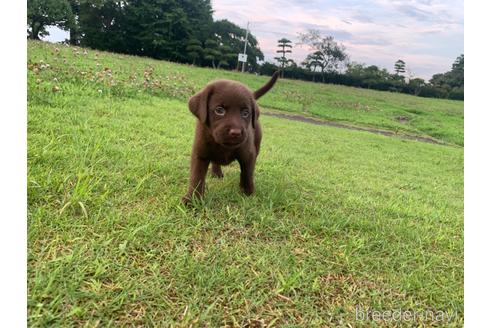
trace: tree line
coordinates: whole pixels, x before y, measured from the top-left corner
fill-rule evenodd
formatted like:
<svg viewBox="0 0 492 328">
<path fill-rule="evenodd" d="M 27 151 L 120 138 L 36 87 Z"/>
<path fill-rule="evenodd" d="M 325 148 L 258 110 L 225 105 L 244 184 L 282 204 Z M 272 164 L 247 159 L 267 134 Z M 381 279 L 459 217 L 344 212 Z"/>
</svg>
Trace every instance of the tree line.
<svg viewBox="0 0 492 328">
<path fill-rule="evenodd" d="M 285 38 L 278 40 L 278 50 L 279 56 L 274 58 L 277 63 L 265 63 L 259 67 L 259 74 L 270 75 L 277 70 L 282 70 L 282 77 L 326 83 L 332 83 L 364 88 L 405 93 L 425 97 L 445 98 L 459 100 L 464 100 L 464 54 L 458 56 L 452 65 L 451 70 L 445 73 L 436 74 L 427 82 L 421 78 L 405 77 L 404 73 L 407 73 L 406 64 L 403 60 L 399 59 L 395 62 L 393 73 L 384 68 L 380 68 L 375 65 L 367 65 L 349 61 L 349 56 L 344 46 L 336 41 L 332 36 L 323 36 L 318 30 L 310 30 L 305 33 L 299 33 L 299 44 L 308 46 L 310 53 L 299 65 L 287 56 L 292 53 L 292 41 Z"/>
<path fill-rule="evenodd" d="M 338 69 L 325 68 L 326 63 L 318 59 L 319 55 L 315 54 L 311 54 L 299 65 L 285 58 L 277 63 L 271 63 L 267 62 L 260 66 L 259 73 L 263 75 L 271 75 L 275 70 L 283 70 L 283 76 L 287 78 L 326 83 L 330 83 L 378 90 L 404 93 L 418 96 L 459 100 L 464 100 L 464 54 L 458 56 L 452 65 L 450 71 L 433 75 L 431 79 L 427 82 L 421 78 L 405 77 L 405 64 L 402 60 L 398 60 L 395 64 L 395 72 L 393 73 L 384 68 L 381 68 L 375 65 L 367 65 L 355 62 L 347 62 L 343 64 L 344 68 L 343 72 Z M 289 65 L 281 65 L 286 61 Z"/>
<path fill-rule="evenodd" d="M 143 56 L 220 69 L 239 69 L 238 54 L 243 52 L 243 48 L 246 41 L 246 30 L 227 20 L 213 20 L 213 11 L 210 0 L 27 0 L 28 38 L 39 39 L 47 34 L 46 27 L 55 26 L 70 32 L 68 43 L 101 50 Z M 333 83 L 365 88 L 406 93 L 419 96 L 456 99 L 464 99 L 464 54 L 458 57 L 448 72 L 435 75 L 427 82 L 419 78 L 405 78 L 406 64 L 401 60 L 395 61 L 394 72 L 372 65 L 350 62 L 348 53 L 343 45 L 330 36 L 322 35 L 317 29 L 298 34 L 298 44 L 307 46 L 310 51 L 305 60 L 298 64 L 289 57 L 293 50 L 293 42 L 285 38 L 278 40 L 278 56 L 274 58 L 275 62 L 263 62 L 264 56 L 254 35 L 249 33 L 247 40 L 247 71 L 270 76 L 275 70 L 280 70 L 283 77 L 325 83 Z"/>
<path fill-rule="evenodd" d="M 71 33 L 68 43 L 101 50 L 149 57 L 196 65 L 227 69 L 237 69 L 237 54 L 243 52 L 246 30 L 227 20 L 213 21 L 211 0 L 38 0 L 27 0 L 28 16 L 28 38 L 38 39 L 47 34 L 46 27 L 56 26 Z M 249 34 L 247 52 L 249 70 L 258 69 L 258 62 L 263 60 L 264 56 L 259 48 L 257 38 Z"/>
</svg>

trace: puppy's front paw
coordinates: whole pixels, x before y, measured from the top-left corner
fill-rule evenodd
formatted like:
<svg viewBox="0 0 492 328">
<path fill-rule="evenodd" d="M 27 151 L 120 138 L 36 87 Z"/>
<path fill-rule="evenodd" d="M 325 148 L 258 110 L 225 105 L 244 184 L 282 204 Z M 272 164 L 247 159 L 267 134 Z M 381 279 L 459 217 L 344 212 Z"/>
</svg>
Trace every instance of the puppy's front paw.
<svg viewBox="0 0 492 328">
<path fill-rule="evenodd" d="M 181 203 L 186 206 L 188 206 L 192 205 L 192 197 L 190 195 L 186 195 L 181 198 Z"/>
</svg>

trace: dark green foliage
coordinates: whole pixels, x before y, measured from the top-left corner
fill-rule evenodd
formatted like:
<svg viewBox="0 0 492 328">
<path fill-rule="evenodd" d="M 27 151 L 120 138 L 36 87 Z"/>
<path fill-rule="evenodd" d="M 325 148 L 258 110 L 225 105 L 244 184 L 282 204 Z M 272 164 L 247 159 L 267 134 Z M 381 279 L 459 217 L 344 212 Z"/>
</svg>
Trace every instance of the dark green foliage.
<svg viewBox="0 0 492 328">
<path fill-rule="evenodd" d="M 80 15 L 80 7 L 81 1 L 79 0 L 70 0 L 67 2 L 69 2 L 71 9 L 72 14 L 68 26 L 70 35 L 69 39 L 69 43 L 73 45 L 77 45 L 80 44 L 81 34 L 80 28 L 78 23 L 78 19 Z"/>
<path fill-rule="evenodd" d="M 306 67 L 308 71 L 312 72 L 312 77 L 313 81 L 315 81 L 317 73 L 317 68 L 321 68 L 322 72 L 324 69 L 323 67 L 324 65 L 322 61 L 322 56 L 320 51 L 315 51 L 315 52 L 308 55 L 302 65 Z"/>
<path fill-rule="evenodd" d="M 396 75 L 397 74 L 401 74 L 405 73 L 405 65 L 406 65 L 404 61 L 400 59 L 396 61 L 394 67 Z"/>
<path fill-rule="evenodd" d="M 195 65 L 195 63 L 196 59 L 200 57 L 202 55 L 203 51 L 202 43 L 197 39 L 193 39 L 191 40 L 190 40 L 187 47 L 186 48 L 187 54 L 188 52 L 188 57 L 192 59 L 192 64 Z"/>
<path fill-rule="evenodd" d="M 274 74 L 273 73 L 279 69 L 278 66 L 272 63 L 268 62 L 264 62 L 260 67 L 259 65 L 258 72 L 259 74 L 264 75 L 270 76 Z"/>
<path fill-rule="evenodd" d="M 186 14 L 189 25 L 191 29 L 191 35 L 196 39 L 202 42 L 202 43 L 211 35 L 212 31 L 213 18 L 212 15 L 213 12 L 210 0 L 181 0 L 176 2 L 181 5 L 181 7 Z"/>
<path fill-rule="evenodd" d="M 294 63 L 291 59 L 287 59 L 286 57 L 286 53 L 292 53 L 292 50 L 289 50 L 292 48 L 291 41 L 285 38 L 281 38 L 283 39 L 278 40 L 278 45 L 276 46 L 280 49 L 276 51 L 276 52 L 282 55 L 278 57 L 273 58 L 278 61 L 280 65 L 282 74 L 282 78 L 284 75 L 284 68 L 290 63 Z"/>
<path fill-rule="evenodd" d="M 77 28 L 82 36 L 80 44 L 98 49 L 146 56 L 177 61 L 192 61 L 196 59 L 196 49 L 188 57 L 187 47 L 192 40 L 204 41 L 202 34 L 197 32 L 192 26 L 203 26 L 203 32 L 212 21 L 210 1 L 189 1 L 155 0 L 148 1 L 134 0 L 125 1 L 107 0 L 87 0 L 80 2 Z"/>
<path fill-rule="evenodd" d="M 85 2 L 85 6 L 81 6 L 79 26 L 84 35 L 82 44 L 93 48 L 146 56 L 161 59 L 197 64 L 233 68 L 237 53 L 242 52 L 245 30 L 226 20 L 213 22 L 210 0 L 192 1 L 155 0 L 150 1 L 130 0 L 122 7 L 119 1 L 103 1 L 96 7 L 90 2 Z M 248 50 L 249 60 L 251 67 L 255 68 L 258 59 L 263 60 L 263 55 L 257 45 L 255 36 L 250 36 L 250 46 Z"/>
<path fill-rule="evenodd" d="M 218 42 L 214 39 L 207 39 L 205 43 L 204 55 L 204 59 L 210 63 L 211 63 L 212 67 L 216 69 L 216 61 L 219 60 L 220 55 Z"/>
<path fill-rule="evenodd" d="M 126 33 L 123 28 L 125 23 L 123 18 L 125 12 L 128 8 L 123 6 L 122 1 L 106 0 L 80 0 L 79 11 L 77 23 L 77 34 L 82 37 L 76 42 L 86 46 L 97 49 L 114 51 L 119 52 L 127 52 L 127 38 L 124 37 Z"/>
<path fill-rule="evenodd" d="M 455 87 L 457 88 L 453 88 L 449 93 L 449 96 L 447 96 L 451 99 L 460 100 L 464 100 L 464 87 Z"/>
<path fill-rule="evenodd" d="M 222 67 L 227 68 L 231 68 L 231 63 L 234 63 L 236 58 L 236 54 L 231 47 L 225 44 L 221 45 L 219 50 L 220 52 L 218 67 L 216 68 L 220 68 Z"/>
<path fill-rule="evenodd" d="M 408 86 L 409 84 L 410 88 L 414 90 L 414 94 L 418 96 L 423 88 L 424 88 L 426 84 L 424 79 L 419 78 L 416 78 L 409 80 Z"/>
<path fill-rule="evenodd" d="M 381 69 L 375 65 L 366 66 L 355 62 L 347 64 L 346 70 L 342 73 L 334 71 L 326 72 L 324 66 L 322 53 L 317 51 L 308 55 L 306 59 L 301 63 L 302 67 L 291 65 L 285 69 L 284 75 L 286 78 L 317 81 L 385 91 L 389 91 L 400 92 L 424 97 L 441 98 L 447 98 L 457 100 L 464 100 L 464 56 L 462 55 L 456 59 L 451 71 L 443 74 L 435 74 L 428 84 L 422 79 L 416 78 L 405 80 L 404 75 L 394 74 L 385 69 Z M 273 64 L 266 62 L 257 71 L 263 75 L 270 75 L 276 70 L 280 68 Z"/>
<path fill-rule="evenodd" d="M 463 54 L 456 58 L 456 59 L 452 66 L 452 70 L 442 74 L 435 74 L 429 81 L 431 85 L 444 89 L 449 92 L 453 92 L 454 96 L 459 95 L 459 89 L 463 90 L 464 86 L 464 56 Z"/>
<path fill-rule="evenodd" d="M 74 18 L 69 2 L 66 0 L 27 0 L 27 9 L 28 37 L 32 39 L 40 39 L 40 37 L 47 35 L 46 28 L 48 26 L 56 26 L 62 29 L 67 29 Z"/>
<path fill-rule="evenodd" d="M 51 0 L 47 1 L 29 0 L 28 5 L 29 37 L 37 39 L 45 34 L 44 26 L 53 25 L 70 30 L 70 43 L 97 49 L 202 65 L 210 65 L 214 67 L 236 68 L 237 54 L 243 52 L 246 30 L 227 20 L 213 21 L 211 0 L 80 0 Z M 248 36 L 248 70 L 252 71 L 257 68 L 257 61 L 264 58 L 254 34 Z"/>
<path fill-rule="evenodd" d="M 127 15 L 125 15 L 126 22 L 125 26 L 132 33 L 128 33 L 131 41 L 129 45 L 129 53 L 147 56 L 160 59 L 166 59 L 176 61 L 186 61 L 186 46 L 192 35 L 192 28 L 189 21 L 189 16 L 185 10 L 178 2 L 166 0 L 142 1 L 134 0 L 130 2 Z"/>
<path fill-rule="evenodd" d="M 385 69 L 381 69 L 375 65 L 367 66 L 361 64 L 353 63 L 348 65 L 346 73 L 347 77 L 352 80 L 355 85 L 367 88 L 381 90 L 400 91 L 405 83 L 403 77 L 391 73 Z"/>
</svg>

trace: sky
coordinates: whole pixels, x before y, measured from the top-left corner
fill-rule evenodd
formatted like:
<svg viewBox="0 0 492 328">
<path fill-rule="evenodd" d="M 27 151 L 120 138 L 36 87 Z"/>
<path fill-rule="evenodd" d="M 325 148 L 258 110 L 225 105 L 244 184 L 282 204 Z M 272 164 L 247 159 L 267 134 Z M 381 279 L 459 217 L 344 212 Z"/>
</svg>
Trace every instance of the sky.
<svg viewBox="0 0 492 328">
<path fill-rule="evenodd" d="M 305 32 L 309 29 L 316 29 L 321 31 L 323 35 L 330 35 L 345 46 L 351 61 L 382 67 L 393 72 L 395 60 L 401 59 L 406 62 L 407 69 L 413 77 L 420 77 L 428 80 L 434 74 L 448 71 L 456 58 L 464 52 L 464 2 L 455 0 L 288 0 L 212 0 L 214 20 L 227 19 L 244 28 L 250 21 L 250 32 L 257 37 L 266 60 L 271 61 L 276 56 L 277 40 L 285 37 L 294 42 L 291 57 L 298 63 L 302 62 L 310 51 L 307 47 L 298 45 L 298 33 Z M 69 37 L 67 33 L 55 28 L 50 28 L 50 35 L 47 39 L 51 41 L 61 41 Z"/>
<path fill-rule="evenodd" d="M 257 37 L 260 48 L 265 55 L 265 59 L 271 61 L 276 56 L 277 40 L 284 37 L 291 40 L 294 44 L 298 43 L 298 33 L 313 29 L 319 30 L 325 35 L 331 35 L 345 46 L 351 61 L 384 67 L 393 72 L 395 60 L 401 59 L 405 61 L 407 66 L 413 76 L 428 79 L 434 74 L 448 71 L 456 58 L 464 52 L 464 1 L 448 0 L 316 0 L 250 0 L 246 1 L 232 0 L 212 0 L 214 19 L 227 19 L 244 28 L 249 20 L 251 33 Z M 294 46 L 291 58 L 299 63 L 304 60 L 309 51 L 307 47 Z"/>
</svg>

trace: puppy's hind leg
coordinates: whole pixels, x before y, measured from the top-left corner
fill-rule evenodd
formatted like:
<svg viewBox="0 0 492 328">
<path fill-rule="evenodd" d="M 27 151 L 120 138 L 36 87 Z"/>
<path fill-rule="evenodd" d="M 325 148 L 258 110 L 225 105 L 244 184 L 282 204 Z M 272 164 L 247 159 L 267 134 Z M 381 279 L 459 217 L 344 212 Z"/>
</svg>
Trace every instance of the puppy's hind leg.
<svg viewBox="0 0 492 328">
<path fill-rule="evenodd" d="M 216 163 L 212 163 L 211 172 L 211 176 L 217 178 L 223 178 L 223 176 L 224 176 L 220 165 Z"/>
</svg>

